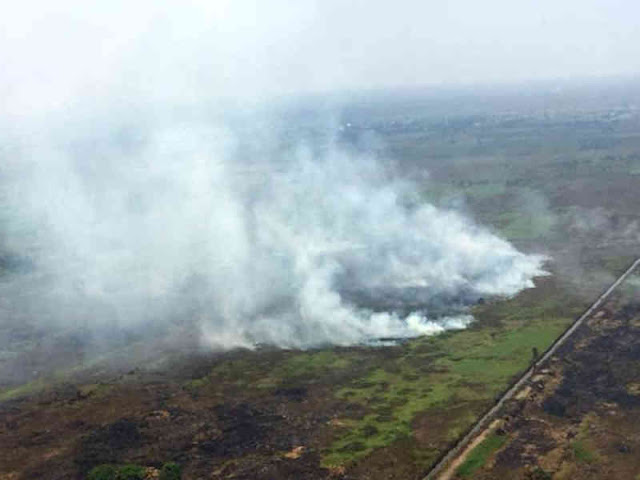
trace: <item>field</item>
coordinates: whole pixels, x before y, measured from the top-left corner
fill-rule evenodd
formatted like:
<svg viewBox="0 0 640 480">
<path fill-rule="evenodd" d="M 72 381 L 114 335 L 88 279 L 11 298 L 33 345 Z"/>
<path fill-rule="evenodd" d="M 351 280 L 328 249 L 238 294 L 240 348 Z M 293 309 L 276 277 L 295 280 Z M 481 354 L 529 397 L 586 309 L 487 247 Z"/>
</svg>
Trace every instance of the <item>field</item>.
<svg viewBox="0 0 640 480">
<path fill-rule="evenodd" d="M 473 478 L 490 479 L 507 475 L 511 478 L 637 478 L 640 466 L 634 453 L 638 450 L 637 426 L 640 401 L 638 386 L 638 341 L 639 309 L 635 287 L 609 301 L 593 316 L 561 350 L 533 379 L 531 383 L 505 407 L 500 426 L 492 436 L 495 449 L 486 441 L 476 449 L 487 452 L 482 456 L 476 454 L 457 470 L 457 476 L 463 478 L 472 470 Z"/>
<path fill-rule="evenodd" d="M 350 148 L 373 150 L 401 175 L 420 183 L 421 200 L 461 209 L 524 251 L 549 255 L 548 276 L 537 278 L 536 287 L 511 298 L 485 299 L 470 310 L 476 321 L 466 330 L 402 341 L 384 347 L 359 346 L 305 351 L 262 349 L 221 354 L 187 353 L 179 349 L 139 355 L 135 361 L 116 363 L 105 358 L 86 360 L 74 353 L 72 340 L 61 338 L 57 349 L 40 347 L 26 327 L 0 323 L 0 336 L 16 349 L 0 353 L 0 371 L 4 382 L 0 391 L 0 479 L 35 478 L 85 478 L 100 465 L 139 465 L 149 477 L 175 462 L 185 479 L 208 478 L 263 479 L 282 478 L 421 479 L 429 468 L 538 354 L 544 350 L 640 252 L 640 130 L 639 91 L 634 85 L 616 85 L 606 88 L 586 86 L 564 94 L 542 88 L 534 93 L 482 91 L 362 98 L 345 110 L 342 142 Z M 514 443 L 491 437 L 459 473 L 466 478 L 493 478 L 517 467 L 503 462 L 520 454 Z M 602 455 L 600 438 L 587 434 L 604 419 L 580 416 L 575 438 L 563 449 L 585 465 L 596 465 Z M 8 273 L 19 262 L 5 253 L 0 264 Z M 489 459 L 497 458 L 495 474 L 486 467 Z M 584 471 L 561 463 L 555 470 Z M 36 370 L 32 378 L 10 373 Z"/>
</svg>

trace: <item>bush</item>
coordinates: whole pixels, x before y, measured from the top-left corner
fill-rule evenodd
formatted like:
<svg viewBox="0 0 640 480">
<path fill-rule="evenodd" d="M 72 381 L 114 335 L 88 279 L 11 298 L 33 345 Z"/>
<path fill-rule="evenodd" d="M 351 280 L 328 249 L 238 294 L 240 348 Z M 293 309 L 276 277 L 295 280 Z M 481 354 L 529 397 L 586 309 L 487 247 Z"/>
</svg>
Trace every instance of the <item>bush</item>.
<svg viewBox="0 0 640 480">
<path fill-rule="evenodd" d="M 540 467 L 536 467 L 532 472 L 530 476 L 530 480 L 552 480 L 552 475 L 541 468 Z"/>
<path fill-rule="evenodd" d="M 180 480 L 181 476 L 181 467 L 177 464 L 173 462 L 169 462 L 164 464 L 161 470 L 160 475 L 160 480 Z"/>
<path fill-rule="evenodd" d="M 115 480 L 117 472 L 117 467 L 113 465 L 101 465 L 93 468 L 89 473 L 86 480 Z"/>
<path fill-rule="evenodd" d="M 115 480 L 143 480 L 145 476 L 145 468 L 137 465 L 128 464 L 123 466 L 119 468 L 116 475 Z"/>
<path fill-rule="evenodd" d="M 120 466 L 105 464 L 93 468 L 89 473 L 86 480 L 143 480 L 145 476 L 145 469 L 140 466 L 131 464 Z"/>
</svg>

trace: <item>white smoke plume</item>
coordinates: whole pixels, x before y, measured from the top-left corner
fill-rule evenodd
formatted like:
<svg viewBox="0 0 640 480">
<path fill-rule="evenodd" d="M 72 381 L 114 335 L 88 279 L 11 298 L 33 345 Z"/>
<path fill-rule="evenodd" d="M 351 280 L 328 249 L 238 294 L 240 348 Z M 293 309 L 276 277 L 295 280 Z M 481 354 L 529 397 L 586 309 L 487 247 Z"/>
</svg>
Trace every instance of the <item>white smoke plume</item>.
<svg viewBox="0 0 640 480">
<path fill-rule="evenodd" d="M 543 257 L 523 253 L 458 213 L 421 202 L 416 186 L 389 173 L 380 159 L 347 149 L 329 129 L 320 134 L 301 125 L 308 116 L 324 116 L 313 109 L 302 116 L 257 110 L 268 97 L 353 87 L 371 76 L 357 65 L 381 66 L 368 52 L 378 52 L 386 37 L 379 36 L 378 21 L 387 24 L 387 14 L 379 14 L 352 55 L 344 47 L 356 22 L 340 22 L 342 37 L 327 34 L 342 16 L 339 4 L 238 1 L 84 2 L 69 0 L 45 4 L 28 0 L 0 16 L 0 56 L 6 69 L 0 80 L 2 142 L 0 146 L 0 259 L 13 265 L 0 279 L 0 344 L 17 345 L 12 325 L 29 324 L 42 334 L 59 329 L 91 336 L 117 336 L 124 332 L 168 332 L 174 324 L 196 333 L 205 345 L 217 349 L 266 344 L 292 348 L 328 344 L 346 345 L 383 337 L 409 336 L 463 327 L 470 321 L 463 307 L 485 295 L 512 295 L 532 285 L 532 278 L 542 274 Z M 405 75 L 413 77 L 414 61 Z M 357 13 L 369 7 L 358 2 Z"/>
<path fill-rule="evenodd" d="M 185 321 L 201 331 L 206 344 L 218 349 L 261 344 L 296 347 L 330 344 L 347 345 L 382 337 L 410 336 L 464 326 L 469 317 L 448 315 L 446 305 L 457 307 L 486 295 L 512 295 L 532 285 L 532 277 L 542 274 L 542 257 L 521 254 L 510 245 L 457 213 L 415 201 L 415 186 L 390 176 L 375 158 L 346 151 L 330 138 L 316 144 L 300 140 L 288 146 L 250 130 L 244 133 L 201 119 L 184 123 L 153 121 L 127 130 L 107 123 L 97 126 L 99 134 L 55 129 L 52 135 L 30 136 L 6 169 L 10 217 L 23 226 L 5 242 L 29 257 L 33 267 L 4 284 L 5 298 L 20 291 L 19 310 L 48 325 L 64 324 L 86 329 L 146 328 Z"/>
</svg>

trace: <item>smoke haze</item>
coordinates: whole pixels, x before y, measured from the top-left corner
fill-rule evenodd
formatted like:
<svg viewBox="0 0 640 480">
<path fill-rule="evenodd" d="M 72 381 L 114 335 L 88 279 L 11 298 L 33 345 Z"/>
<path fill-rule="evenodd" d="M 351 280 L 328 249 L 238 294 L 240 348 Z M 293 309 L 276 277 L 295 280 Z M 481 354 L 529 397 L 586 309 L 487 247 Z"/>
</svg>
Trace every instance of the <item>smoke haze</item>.
<svg viewBox="0 0 640 480">
<path fill-rule="evenodd" d="M 57 109 L 90 97 L 92 103 L 130 102 L 141 97 L 164 101 L 168 99 L 201 103 L 210 96 L 253 99 L 306 91 L 325 91 L 433 84 L 492 83 L 589 76 L 639 75 L 637 59 L 640 55 L 639 6 L 627 0 L 580 0 L 523 2 L 516 4 L 508 0 L 428 2 L 411 0 L 397 2 L 321 0 L 257 2 L 253 0 L 140 0 L 136 2 L 63 0 L 55 2 L 26 1 L 0 6 L 0 100 L 3 112 L 16 116 Z"/>
<path fill-rule="evenodd" d="M 133 9 L 130 19 L 118 1 L 88 13 L 84 7 L 48 10 L 14 23 L 5 33 L 19 48 L 6 50 L 11 74 L 3 80 L 2 211 L 2 247 L 19 261 L 1 283 L 3 323 L 35 322 L 42 331 L 59 328 L 95 336 L 124 331 L 150 332 L 175 324 L 188 325 L 208 348 L 221 349 L 262 344 L 294 348 L 328 344 L 347 345 L 384 337 L 410 336 L 463 327 L 471 320 L 463 308 L 483 296 L 512 295 L 532 285 L 532 278 L 543 273 L 541 256 L 525 255 L 461 214 L 425 203 L 412 183 L 396 175 L 372 154 L 358 153 L 340 144 L 338 114 L 313 111 L 314 123 L 323 125 L 322 134 L 309 133 L 290 117 L 254 107 L 288 74 L 278 66 L 293 28 L 301 35 L 316 9 L 280 8 L 281 15 L 269 15 L 255 5 L 189 2 L 182 9 L 164 2 L 146 14 Z M 301 66 L 314 63 L 316 51 L 294 56 Z M 320 87 L 350 85 L 327 77 Z M 286 88 L 319 87 L 299 79 Z M 49 59 L 44 48 L 49 37 L 55 44 Z M 326 65 L 326 51 L 318 51 L 318 65 Z M 43 27 L 40 37 L 31 29 Z"/>
<path fill-rule="evenodd" d="M 14 236 L 5 239 L 9 247 L 28 256 L 33 267 L 3 286 L 5 298 L 20 299 L 11 314 L 29 315 L 49 325 L 62 324 L 85 328 L 128 328 L 188 321 L 203 332 L 206 344 L 222 349 L 263 343 L 291 347 L 325 344 L 350 344 L 380 337 L 408 336 L 466 324 L 467 317 L 430 318 L 429 306 L 461 306 L 487 295 L 511 295 L 532 285 L 531 278 L 542 273 L 540 257 L 521 254 L 504 241 L 454 212 L 416 201 L 416 190 L 409 182 L 392 178 L 373 157 L 348 153 L 329 137 L 319 145 L 297 142 L 285 148 L 251 133 L 247 139 L 227 127 L 193 122 L 179 124 L 156 122 L 129 130 L 100 124 L 98 134 L 61 130 L 23 147 L 8 174 Z M 413 304 L 421 309 L 414 312 L 401 312 Z"/>
</svg>

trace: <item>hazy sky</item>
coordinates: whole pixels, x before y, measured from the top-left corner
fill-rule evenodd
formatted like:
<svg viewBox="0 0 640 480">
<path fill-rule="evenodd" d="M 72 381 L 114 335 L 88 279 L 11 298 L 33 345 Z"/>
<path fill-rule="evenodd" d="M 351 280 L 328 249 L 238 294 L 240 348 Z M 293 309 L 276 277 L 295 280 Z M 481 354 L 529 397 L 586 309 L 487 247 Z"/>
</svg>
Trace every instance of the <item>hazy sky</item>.
<svg viewBox="0 0 640 480">
<path fill-rule="evenodd" d="M 634 0 L 436 0 L 294 0 L 175 0 L 59 0 L 54 2 L 25 0 L 5 3 L 0 8 L 0 108 L 6 113 L 20 115 L 55 108 L 80 99 L 129 98 L 196 100 L 204 96 L 258 96 L 304 91 L 450 83 L 484 83 L 545 78 L 633 74 L 640 73 L 640 4 Z"/>
</svg>

